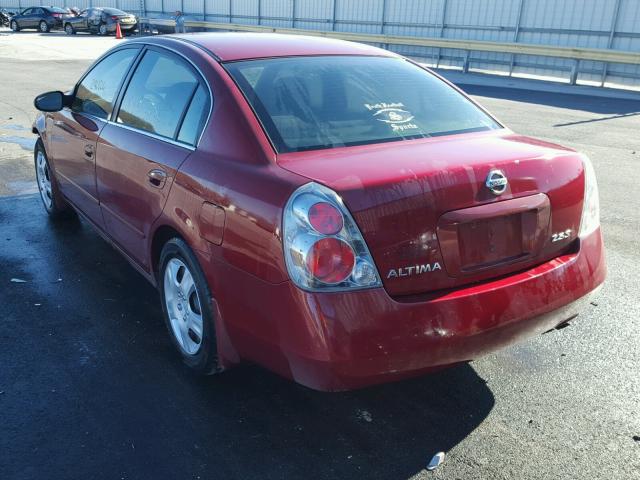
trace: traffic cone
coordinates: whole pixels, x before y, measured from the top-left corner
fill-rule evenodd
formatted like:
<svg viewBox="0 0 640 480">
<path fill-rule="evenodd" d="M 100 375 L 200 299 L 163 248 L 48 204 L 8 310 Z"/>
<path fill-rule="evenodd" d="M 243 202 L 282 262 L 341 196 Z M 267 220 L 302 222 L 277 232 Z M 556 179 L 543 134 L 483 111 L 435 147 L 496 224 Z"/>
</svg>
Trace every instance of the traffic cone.
<svg viewBox="0 0 640 480">
<path fill-rule="evenodd" d="M 121 23 L 117 22 L 116 31 L 116 39 L 123 39 L 122 31 L 121 30 L 120 24 Z"/>
</svg>

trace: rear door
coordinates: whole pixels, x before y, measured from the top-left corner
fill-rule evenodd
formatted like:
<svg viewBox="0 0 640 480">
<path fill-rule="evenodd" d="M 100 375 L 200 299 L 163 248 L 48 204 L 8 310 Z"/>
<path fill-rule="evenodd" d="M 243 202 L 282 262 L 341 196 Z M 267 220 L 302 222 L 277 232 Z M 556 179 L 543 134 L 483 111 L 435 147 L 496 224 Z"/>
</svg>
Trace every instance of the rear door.
<svg viewBox="0 0 640 480">
<path fill-rule="evenodd" d="M 181 164 L 195 148 L 201 127 L 201 123 L 196 122 L 196 134 L 193 133 L 193 118 L 202 118 L 210 109 L 210 96 L 208 88 L 199 74 L 184 58 L 163 49 L 148 47 L 129 80 L 126 89 L 122 94 L 116 120 L 106 125 L 100 136 L 97 149 L 97 187 L 107 232 L 128 254 L 142 266 L 147 266 L 146 241 L 153 223 L 161 214 L 177 171 Z"/>
<path fill-rule="evenodd" d="M 53 160 L 57 178 L 64 195 L 93 222 L 103 227 L 102 215 L 99 206 L 95 178 L 95 152 L 98 135 L 106 124 L 111 114 L 118 90 L 140 49 L 134 46 L 119 49 L 101 60 L 83 77 L 76 87 L 72 106 L 49 116 L 47 120 L 47 130 L 50 131 L 48 150 Z"/>
</svg>

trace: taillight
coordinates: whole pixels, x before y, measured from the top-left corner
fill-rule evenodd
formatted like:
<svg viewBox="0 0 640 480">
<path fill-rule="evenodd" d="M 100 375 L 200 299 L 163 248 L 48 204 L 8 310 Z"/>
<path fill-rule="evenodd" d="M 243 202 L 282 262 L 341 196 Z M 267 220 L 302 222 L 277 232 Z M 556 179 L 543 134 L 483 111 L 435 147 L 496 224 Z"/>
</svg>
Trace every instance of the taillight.
<svg viewBox="0 0 640 480">
<path fill-rule="evenodd" d="M 325 202 L 318 202 L 310 207 L 308 213 L 309 222 L 314 229 L 319 233 L 327 235 L 332 235 L 341 231 L 343 227 L 344 223 L 343 217 L 340 211 L 336 207 L 329 203 Z"/>
<path fill-rule="evenodd" d="M 324 283 L 331 284 L 337 284 L 347 279 L 351 273 L 355 264 L 355 255 L 350 245 L 343 241 L 333 237 L 327 237 L 316 241 L 311 247 L 306 256 L 306 262 L 309 272 L 317 279 Z"/>
<path fill-rule="evenodd" d="M 302 289 L 314 291 L 329 291 L 359 289 L 381 286 L 379 275 L 363 238 L 355 222 L 337 194 L 328 188 L 312 182 L 301 187 L 294 192 L 286 205 L 283 218 L 283 239 L 285 259 L 289 274 L 294 283 Z"/>
<path fill-rule="evenodd" d="M 594 232 L 600 225 L 600 217 L 599 194 L 597 182 L 594 169 L 590 160 L 585 156 L 583 156 L 584 176 L 585 187 L 579 236 L 584 237 Z"/>
<path fill-rule="evenodd" d="M 119 17 L 117 16 L 112 16 L 111 19 L 114 20 L 119 20 Z"/>
<path fill-rule="evenodd" d="M 57 18 L 61 18 L 62 16 L 62 14 L 58 13 L 52 13 L 52 17 Z"/>
</svg>

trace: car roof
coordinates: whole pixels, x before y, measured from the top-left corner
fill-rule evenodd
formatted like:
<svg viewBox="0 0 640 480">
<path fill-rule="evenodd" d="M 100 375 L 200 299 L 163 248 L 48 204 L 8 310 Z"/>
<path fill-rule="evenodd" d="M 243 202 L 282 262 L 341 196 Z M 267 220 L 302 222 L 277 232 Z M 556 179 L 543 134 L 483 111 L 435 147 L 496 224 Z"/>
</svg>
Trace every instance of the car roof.
<svg viewBox="0 0 640 480">
<path fill-rule="evenodd" d="M 325 55 L 361 55 L 394 57 L 394 53 L 375 47 L 358 43 L 315 36 L 266 33 L 229 32 L 208 32 L 194 34 L 170 36 L 178 40 L 183 40 L 201 47 L 211 52 L 221 61 L 231 61 L 260 58 L 275 57 Z"/>
</svg>

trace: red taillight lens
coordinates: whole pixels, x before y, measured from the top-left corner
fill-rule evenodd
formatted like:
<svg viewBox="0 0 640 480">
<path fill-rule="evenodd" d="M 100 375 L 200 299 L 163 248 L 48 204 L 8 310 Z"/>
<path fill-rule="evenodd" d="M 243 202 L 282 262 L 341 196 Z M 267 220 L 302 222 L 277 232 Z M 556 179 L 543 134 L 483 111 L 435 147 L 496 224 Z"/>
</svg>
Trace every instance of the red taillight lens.
<svg viewBox="0 0 640 480">
<path fill-rule="evenodd" d="M 112 16 L 111 19 L 114 20 L 119 20 L 119 17 L 117 16 Z"/>
<path fill-rule="evenodd" d="M 61 18 L 62 16 L 63 15 L 58 13 L 54 13 L 51 15 L 55 18 Z"/>
<path fill-rule="evenodd" d="M 307 267 L 310 272 L 314 277 L 322 282 L 332 284 L 339 283 L 348 278 L 352 271 L 355 263 L 355 255 L 353 250 L 350 245 L 343 241 L 335 238 L 323 238 L 314 243 L 309 252 L 306 259 Z"/>
<path fill-rule="evenodd" d="M 329 235 L 335 234 L 341 231 L 343 227 L 344 221 L 342 214 L 337 208 L 329 203 L 324 202 L 320 202 L 310 206 L 308 213 L 309 222 L 316 231 L 322 234 Z"/>
</svg>

